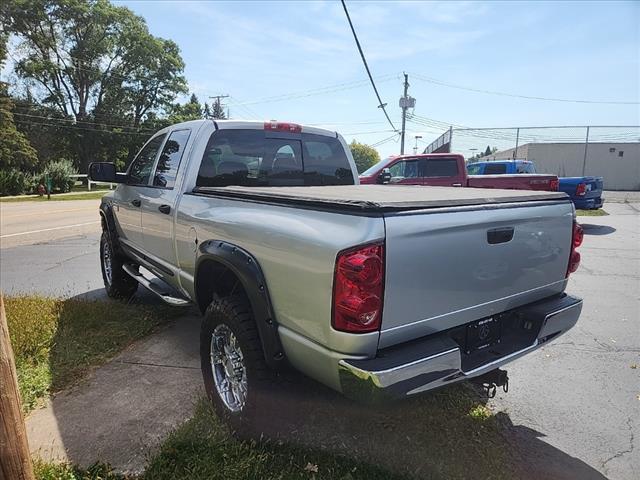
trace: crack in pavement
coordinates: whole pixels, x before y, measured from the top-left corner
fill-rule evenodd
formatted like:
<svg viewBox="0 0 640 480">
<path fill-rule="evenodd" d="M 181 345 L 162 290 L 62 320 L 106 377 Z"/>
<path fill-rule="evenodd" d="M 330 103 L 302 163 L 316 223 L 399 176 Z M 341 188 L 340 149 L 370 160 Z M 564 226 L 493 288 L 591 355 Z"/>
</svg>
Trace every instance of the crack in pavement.
<svg viewBox="0 0 640 480">
<path fill-rule="evenodd" d="M 51 266 L 49 268 L 45 269 L 45 271 L 49 271 L 56 268 L 61 266 L 65 263 L 78 258 L 89 255 L 94 255 L 95 253 L 92 249 L 91 251 L 87 251 L 77 255 L 66 258 L 60 261 L 55 263 Z"/>
<path fill-rule="evenodd" d="M 200 367 L 182 366 L 176 365 L 162 364 L 154 363 L 140 362 L 121 360 L 114 360 L 115 363 L 131 365 L 145 366 L 171 368 L 181 369 L 200 370 Z"/>
<path fill-rule="evenodd" d="M 602 463 L 602 468 L 604 469 L 605 475 L 608 471 L 607 464 L 614 459 L 619 458 L 625 455 L 625 454 L 632 453 L 635 447 L 634 442 L 635 439 L 632 424 L 632 418 L 630 415 L 627 420 L 627 424 L 630 435 L 629 444 L 630 444 L 628 449 L 620 451 L 616 453 L 608 458 Z"/>
<path fill-rule="evenodd" d="M 595 342 L 603 348 L 597 348 L 591 347 L 587 344 L 581 343 L 567 342 L 563 342 L 550 344 L 544 348 L 548 349 L 554 347 L 562 346 L 564 347 L 568 346 L 573 347 L 573 350 L 578 351 L 592 353 L 640 353 L 640 348 L 616 348 L 602 343 L 598 341 Z M 587 347 L 585 348 L 579 348 L 581 347 Z"/>
</svg>

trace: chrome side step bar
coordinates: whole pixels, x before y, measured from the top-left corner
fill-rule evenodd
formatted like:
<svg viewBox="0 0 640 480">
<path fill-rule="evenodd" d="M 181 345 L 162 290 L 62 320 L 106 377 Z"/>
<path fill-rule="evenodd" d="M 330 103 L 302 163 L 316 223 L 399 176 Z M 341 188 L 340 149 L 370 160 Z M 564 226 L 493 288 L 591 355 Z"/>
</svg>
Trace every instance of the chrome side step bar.
<svg viewBox="0 0 640 480">
<path fill-rule="evenodd" d="M 177 306 L 182 307 L 191 305 L 191 302 L 187 299 L 181 296 L 166 284 L 166 288 L 159 284 L 152 281 L 136 270 L 135 265 L 131 264 L 124 264 L 122 267 L 125 272 L 150 291 L 159 297 L 166 303 L 172 306 Z"/>
</svg>

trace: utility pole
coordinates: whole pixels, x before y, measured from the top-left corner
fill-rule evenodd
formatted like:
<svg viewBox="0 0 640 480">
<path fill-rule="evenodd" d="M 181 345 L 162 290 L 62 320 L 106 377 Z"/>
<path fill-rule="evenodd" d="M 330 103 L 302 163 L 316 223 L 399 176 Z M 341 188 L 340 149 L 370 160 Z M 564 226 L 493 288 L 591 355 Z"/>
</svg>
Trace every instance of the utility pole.
<svg viewBox="0 0 640 480">
<path fill-rule="evenodd" d="M 2 387 L 0 394 L 0 479 L 23 480 L 34 480 L 34 475 L 22 412 L 14 357 L 10 340 L 2 296 L 0 292 L 0 383 Z"/>
<path fill-rule="evenodd" d="M 586 165 L 588 149 L 589 139 L 589 134 L 590 128 L 588 125 L 586 128 L 586 133 L 585 144 L 583 161 L 582 168 L 582 176 L 586 176 Z"/>
<path fill-rule="evenodd" d="M 414 108 L 416 100 L 408 95 L 408 89 L 409 85 L 408 80 L 408 74 L 404 73 L 404 95 L 400 98 L 399 105 L 402 110 L 402 116 L 401 139 L 401 155 L 405 154 L 404 153 L 405 137 L 406 115 L 408 108 Z"/>
<path fill-rule="evenodd" d="M 221 99 L 225 98 L 229 98 L 229 95 L 218 95 L 214 96 L 209 96 L 210 99 L 215 99 L 215 103 L 219 106 L 220 111 L 224 112 L 223 106 L 221 103 Z M 227 118 L 229 118 L 229 109 L 227 105 Z"/>
</svg>

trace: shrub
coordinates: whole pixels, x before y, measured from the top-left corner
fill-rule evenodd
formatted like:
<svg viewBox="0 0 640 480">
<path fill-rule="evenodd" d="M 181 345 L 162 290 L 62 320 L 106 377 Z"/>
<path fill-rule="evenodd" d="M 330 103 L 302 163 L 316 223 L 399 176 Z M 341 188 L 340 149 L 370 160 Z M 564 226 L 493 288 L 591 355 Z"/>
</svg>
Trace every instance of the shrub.
<svg viewBox="0 0 640 480">
<path fill-rule="evenodd" d="M 50 177 L 53 191 L 58 191 L 63 193 L 71 191 L 71 190 L 75 183 L 75 179 L 71 176 L 77 174 L 77 171 L 74 167 L 71 161 L 63 159 L 49 163 L 45 170 L 44 174 Z"/>
<path fill-rule="evenodd" d="M 9 168 L 11 169 L 0 170 L 0 196 L 18 195 L 22 194 L 29 189 L 29 180 L 30 176 L 14 168 Z"/>
</svg>

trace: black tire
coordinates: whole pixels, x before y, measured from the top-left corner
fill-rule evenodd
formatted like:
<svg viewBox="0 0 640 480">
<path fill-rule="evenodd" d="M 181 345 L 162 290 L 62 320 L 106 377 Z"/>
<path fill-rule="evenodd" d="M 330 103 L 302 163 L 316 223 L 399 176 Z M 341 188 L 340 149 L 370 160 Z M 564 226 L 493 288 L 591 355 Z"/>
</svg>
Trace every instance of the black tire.
<svg viewBox="0 0 640 480">
<path fill-rule="evenodd" d="M 109 234 L 103 230 L 100 243 L 100 261 L 103 280 L 105 288 L 109 297 L 119 299 L 128 299 L 135 293 L 138 287 L 138 282 L 125 272 L 122 268 L 123 264 L 129 260 L 116 252 Z M 108 263 L 110 266 L 110 276 L 108 272 Z M 108 261 L 106 255 L 110 256 Z"/>
<path fill-rule="evenodd" d="M 243 296 L 231 296 L 220 298 L 215 297 L 207 309 L 201 325 L 200 345 L 201 367 L 206 392 L 220 418 L 227 423 L 236 434 L 247 436 L 257 432 L 259 421 L 258 412 L 262 417 L 269 412 L 276 374 L 268 368 L 265 362 L 258 332 L 248 300 Z M 220 325 L 226 326 L 233 335 L 242 354 L 242 361 L 246 383 L 246 400 L 240 411 L 232 411 L 218 391 L 214 378 L 214 368 L 212 364 L 212 340 L 214 333 Z"/>
</svg>

